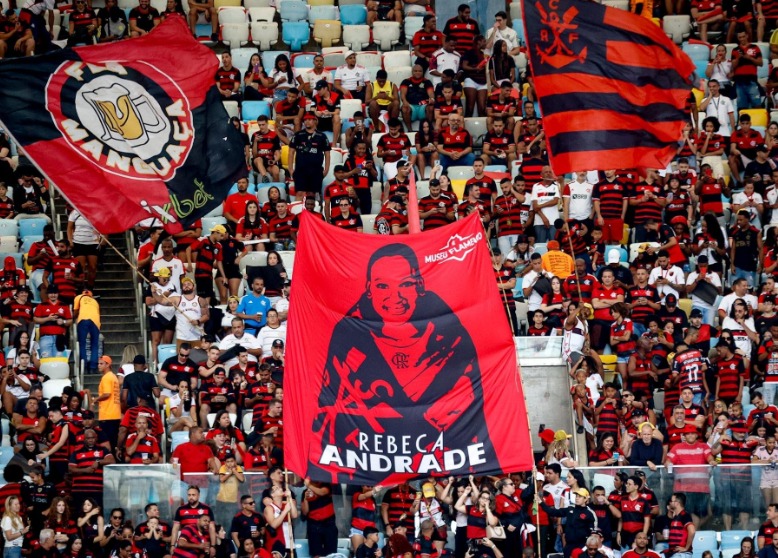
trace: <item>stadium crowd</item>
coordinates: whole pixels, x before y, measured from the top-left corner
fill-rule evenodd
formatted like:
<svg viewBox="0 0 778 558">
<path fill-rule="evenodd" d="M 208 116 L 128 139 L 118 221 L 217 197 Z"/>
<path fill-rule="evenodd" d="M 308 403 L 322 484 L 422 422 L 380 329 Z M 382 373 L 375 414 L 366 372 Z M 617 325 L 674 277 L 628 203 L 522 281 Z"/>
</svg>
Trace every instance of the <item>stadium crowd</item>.
<svg viewBox="0 0 778 558">
<path fill-rule="evenodd" d="M 471 18 L 467 3 L 440 29 L 429 1 L 369 0 L 364 9 L 367 23 L 422 17 L 422 27 L 409 38 L 408 75 L 393 84 L 386 67 L 372 73 L 358 62 L 362 53 L 343 51 L 343 64 L 331 69 L 318 53 L 305 68 L 283 53 L 267 64 L 258 51 L 237 69 L 228 50 L 214 79 L 229 108 L 263 101 L 268 114 L 232 121 L 244 134 L 248 178 L 239 180 L 216 214 L 171 237 L 154 220 L 137 224 L 137 268 L 152 279 L 146 293 L 151 349 L 116 362 L 99 351 L 100 293 L 94 291 L 104 240 L 76 210 L 69 212 L 67 234 L 58 239 L 51 224 L 29 248 L 24 267 L 6 257 L 0 283 L 0 322 L 8 334 L 0 393 L 16 454 L 3 471 L 0 508 L 5 558 L 139 558 L 286 557 L 293 548 L 293 525 L 305 521 L 310 557 L 326 556 L 338 550 L 337 514 L 351 515 L 348 533 L 355 557 L 532 557 L 559 551 L 568 557 L 705 557 L 698 549 L 698 528 L 759 530 L 738 542 L 740 558 L 778 556 L 777 390 L 778 382 L 778 243 L 778 123 L 767 121 L 778 74 L 758 83 L 758 69 L 768 63 L 759 45 L 778 19 L 777 2 L 629 2 L 630 9 L 647 17 L 690 13 L 702 40 L 722 32 L 738 45 L 710 47 L 705 91 L 690 104 L 690 122 L 678 142 L 677 156 L 668 169 L 613 169 L 557 177 L 547 160 L 545 137 L 520 34 L 509 25 L 508 8 L 495 14 L 491 28 Z M 566 431 L 540 428 L 539 476 L 522 472 L 501 477 L 431 478 L 412 485 L 352 487 L 346 494 L 348 511 L 337 506 L 342 488 L 299 478 L 295 483 L 284 474 L 284 357 L 292 271 L 284 256 L 295 250 L 301 210 L 350 231 L 397 235 L 407 233 L 408 192 L 416 184 L 424 230 L 434 229 L 477 211 L 490 240 L 495 280 L 515 336 L 562 337 L 562 354 L 569 366 L 571 406 L 581 455 L 575 455 Z M 188 485 L 184 502 L 171 517 L 162 517 L 159 503 L 149 502 L 141 523 L 121 508 L 103 509 L 103 472 L 112 464 L 152 465 L 174 462 Z M 69 13 L 68 44 L 104 42 L 147 34 L 166 16 L 187 11 L 175 0 L 161 13 L 144 0 L 127 14 L 111 0 L 95 13 L 87 1 L 77 0 Z M 47 218 L 48 186 L 3 137 L 0 151 L 0 219 Z M 55 1 L 27 1 L 18 12 L 12 5 L 0 25 L 0 57 L 25 55 L 50 49 Z M 62 356 L 77 341 L 88 372 L 101 377 L 97 393 L 69 389 L 44 401 L 45 363 Z M 187 7 L 193 32 L 202 13 L 217 41 L 219 12 L 212 1 L 190 1 Z M 183 431 L 189 439 L 167 452 L 169 438 Z M 597 467 L 598 479 L 581 466 Z"/>
</svg>

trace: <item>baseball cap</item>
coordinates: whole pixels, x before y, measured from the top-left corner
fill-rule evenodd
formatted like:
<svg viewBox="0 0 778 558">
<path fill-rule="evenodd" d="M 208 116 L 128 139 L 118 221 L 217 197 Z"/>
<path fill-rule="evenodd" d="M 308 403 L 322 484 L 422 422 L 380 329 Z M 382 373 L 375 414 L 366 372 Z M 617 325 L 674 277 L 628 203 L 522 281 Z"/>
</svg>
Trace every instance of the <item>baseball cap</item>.
<svg viewBox="0 0 778 558">
<path fill-rule="evenodd" d="M 588 490 L 584 488 L 579 488 L 572 492 L 577 495 L 586 498 L 588 498 L 590 494 Z"/>
<path fill-rule="evenodd" d="M 356 54 L 355 52 L 351 50 L 347 50 L 344 54 L 344 59 L 346 59 Z"/>
<path fill-rule="evenodd" d="M 699 433 L 698 429 L 694 425 L 688 424 L 682 429 L 681 433 L 684 434 L 697 434 Z"/>
<path fill-rule="evenodd" d="M 110 356 L 106 355 L 102 355 L 99 360 L 104 362 L 109 366 L 113 365 L 112 364 L 112 360 Z"/>
<path fill-rule="evenodd" d="M 325 88 L 328 88 L 328 83 L 326 79 L 322 79 L 318 81 L 317 81 L 315 85 L 314 89 L 317 90 Z"/>
<path fill-rule="evenodd" d="M 677 296 L 671 293 L 671 294 L 666 295 L 665 300 L 665 304 L 668 305 L 672 305 L 677 304 L 678 298 L 677 300 Z"/>
<path fill-rule="evenodd" d="M 540 439 L 548 444 L 550 444 L 555 441 L 554 440 L 554 431 L 550 429 L 547 428 L 542 431 L 539 434 Z"/>
<path fill-rule="evenodd" d="M 136 355 L 133 360 L 133 364 L 144 365 L 146 364 L 146 359 L 144 355 Z"/>
<path fill-rule="evenodd" d="M 641 244 L 640 244 L 637 251 L 639 252 L 637 253 L 642 253 L 648 250 L 651 246 L 649 243 L 643 243 Z"/>
<path fill-rule="evenodd" d="M 303 120 L 317 120 L 317 116 L 312 112 L 306 112 L 303 118 Z"/>
<path fill-rule="evenodd" d="M 186 283 L 186 282 L 194 284 L 194 280 L 190 277 L 189 276 L 185 276 L 181 278 L 181 284 Z"/>
<path fill-rule="evenodd" d="M 436 493 L 434 485 L 430 483 L 424 483 L 422 486 L 422 492 L 424 497 L 427 498 L 432 498 L 436 496 Z"/>
<path fill-rule="evenodd" d="M 171 276 L 171 272 L 170 268 L 166 267 L 163 267 L 159 269 L 153 274 L 157 277 L 165 278 L 169 278 Z"/>
<path fill-rule="evenodd" d="M 213 375 L 215 376 L 217 375 L 222 376 L 226 376 L 226 372 L 224 368 L 222 367 L 218 367 L 214 370 Z"/>
<path fill-rule="evenodd" d="M 675 225 L 676 224 L 682 224 L 687 225 L 688 223 L 687 218 L 683 216 L 679 215 L 674 217 L 671 220 L 671 224 Z"/>
<path fill-rule="evenodd" d="M 528 243 L 528 239 L 527 235 L 523 234 L 518 234 L 516 240 L 516 244 L 523 243 Z"/>
<path fill-rule="evenodd" d="M 429 186 L 439 186 L 440 184 L 440 183 L 439 179 L 435 178 L 429 180 Z"/>
<path fill-rule="evenodd" d="M 335 165 L 333 169 L 333 172 L 345 172 L 346 170 L 345 166 L 341 165 Z"/>
<path fill-rule="evenodd" d="M 690 317 L 693 318 L 698 317 L 702 319 L 703 315 L 702 311 L 698 308 L 694 308 L 690 313 Z"/>
<path fill-rule="evenodd" d="M 226 234 L 227 232 L 226 228 L 223 225 L 220 224 L 216 225 L 210 229 L 210 232 L 216 232 L 222 234 Z"/>
<path fill-rule="evenodd" d="M 619 249 L 614 248 L 609 250 L 607 254 L 607 264 L 613 264 L 620 263 L 621 253 Z"/>
<path fill-rule="evenodd" d="M 758 152 L 762 151 L 763 152 L 769 152 L 769 148 L 764 144 L 760 144 L 756 146 L 755 150 Z"/>
<path fill-rule="evenodd" d="M 399 159 L 401 160 L 397 161 L 396 167 L 398 168 L 408 166 L 409 163 L 407 159 Z"/>
<path fill-rule="evenodd" d="M 560 244 L 557 240 L 552 240 L 547 243 L 547 249 L 550 250 L 559 250 L 560 248 Z"/>
<path fill-rule="evenodd" d="M 557 441 L 561 441 L 563 440 L 572 438 L 572 435 L 568 434 L 567 434 L 565 430 L 559 429 L 561 430 L 557 430 L 554 434 L 554 440 Z"/>
<path fill-rule="evenodd" d="M 283 348 L 284 346 L 284 341 L 280 339 L 273 340 L 272 347 L 278 347 Z"/>
</svg>

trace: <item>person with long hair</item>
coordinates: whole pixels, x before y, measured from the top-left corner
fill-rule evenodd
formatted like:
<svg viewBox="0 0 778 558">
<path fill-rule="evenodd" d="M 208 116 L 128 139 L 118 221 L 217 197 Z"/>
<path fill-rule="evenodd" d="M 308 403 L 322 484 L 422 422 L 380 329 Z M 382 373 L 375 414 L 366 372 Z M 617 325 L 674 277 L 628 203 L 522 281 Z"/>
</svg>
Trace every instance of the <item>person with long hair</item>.
<svg viewBox="0 0 778 558">
<path fill-rule="evenodd" d="M 708 256 L 709 269 L 721 275 L 724 269 L 724 263 L 727 256 L 729 245 L 721 225 L 715 214 L 708 212 L 703 215 L 700 221 L 700 227 L 698 231 L 694 236 L 692 243 L 691 250 L 695 256 L 704 255 Z"/>
<path fill-rule="evenodd" d="M 262 218 L 258 202 L 253 199 L 246 204 L 244 216 L 238 222 L 236 228 L 236 239 L 241 242 L 249 240 L 256 240 L 267 239 L 269 231 L 266 221 Z M 261 243 L 244 245 L 247 251 L 265 251 L 265 243 Z"/>
<path fill-rule="evenodd" d="M 13 495 L 7 497 L 5 501 L 5 510 L 0 525 L 2 527 L 4 540 L 3 558 L 21 558 L 24 538 L 30 528 L 25 522 L 21 514 L 21 503 L 19 497 Z"/>
<path fill-rule="evenodd" d="M 65 550 L 70 537 L 76 535 L 78 531 L 76 523 L 70 516 L 70 510 L 64 497 L 59 496 L 54 498 L 48 511 L 47 519 L 44 522 L 44 527 L 53 530 L 55 534 L 55 540 L 57 547 L 61 552 Z"/>
<path fill-rule="evenodd" d="M 372 200 L 371 191 L 372 183 L 378 180 L 378 171 L 375 166 L 367 141 L 360 139 L 353 141 L 349 150 L 349 155 L 344 164 L 346 172 L 346 178 L 349 178 L 355 193 L 359 201 L 360 215 L 366 215 L 372 213 Z"/>
<path fill-rule="evenodd" d="M 296 81 L 288 55 L 281 54 L 276 57 L 273 69 L 268 76 L 267 88 L 273 90 L 273 98 L 275 102 L 284 101 L 287 97 L 287 91 L 291 88 L 296 86 Z"/>
<path fill-rule="evenodd" d="M 268 252 L 266 267 L 274 277 L 265 276 L 265 290 L 264 295 L 270 299 L 273 305 L 281 298 L 282 294 L 283 283 L 289 278 L 280 255 L 275 249 Z"/>
<path fill-rule="evenodd" d="M 94 558 L 100 555 L 88 547 L 83 536 L 79 535 L 70 536 L 66 549 L 62 554 L 62 558 Z"/>
<path fill-rule="evenodd" d="M 532 523 L 524 511 L 523 503 L 516 494 L 516 481 L 510 477 L 498 480 L 495 486 L 498 492 L 495 501 L 496 514 L 505 530 L 506 539 L 496 542 L 504 556 L 513 557 L 520 556 L 522 545 L 521 531 L 525 523 Z"/>
<path fill-rule="evenodd" d="M 492 56 L 489 62 L 489 82 L 492 90 L 498 89 L 503 81 L 508 80 L 512 85 L 516 80 L 516 67 L 514 59 L 508 52 L 508 43 L 503 40 L 498 40 L 494 43 Z"/>
<path fill-rule="evenodd" d="M 743 357 L 745 370 L 750 370 L 750 364 L 752 343 L 760 344 L 759 336 L 756 332 L 756 327 L 753 317 L 749 317 L 749 309 L 745 300 L 738 298 L 733 303 L 728 316 L 725 317 L 721 324 L 722 331 L 727 330 L 731 332 L 733 339 L 734 345 Z"/>
<path fill-rule="evenodd" d="M 283 199 L 280 190 L 277 186 L 271 186 L 268 190 L 268 201 L 263 204 L 261 211 L 262 218 L 268 223 L 275 217 L 277 216 L 276 204 Z"/>
<path fill-rule="evenodd" d="M 425 180 L 425 172 L 428 164 L 433 169 L 437 163 L 439 156 L 435 146 L 437 141 L 437 135 L 431 122 L 427 120 L 422 120 L 419 125 L 419 129 L 416 134 L 415 141 L 417 153 L 416 165 L 420 173 L 421 180 Z"/>
<path fill-rule="evenodd" d="M 631 355 L 635 352 L 636 348 L 634 325 L 631 319 L 629 318 L 630 310 L 626 303 L 622 302 L 618 302 L 610 307 L 610 311 L 613 321 L 610 328 L 610 346 L 617 355 L 617 370 L 621 377 L 624 384 L 627 382 L 627 365 Z"/>
<path fill-rule="evenodd" d="M 778 122 L 772 120 L 768 125 L 765 131 L 765 144 L 768 149 L 768 157 L 774 160 L 778 158 Z"/>
<path fill-rule="evenodd" d="M 243 433 L 232 424 L 229 412 L 225 408 L 216 413 L 213 424 L 213 428 L 209 431 L 206 437 L 207 440 L 213 439 L 220 432 L 225 435 L 225 443 L 235 455 L 236 459 L 240 465 L 243 461 L 243 456 L 247 450 L 245 440 Z"/>
<path fill-rule="evenodd" d="M 352 515 L 350 535 L 352 548 L 357 549 L 361 546 L 365 539 L 364 534 L 364 530 L 369 527 L 375 528 L 377 524 L 377 507 L 375 497 L 381 490 L 381 486 L 362 486 L 360 491 L 354 493 L 352 497 Z"/>
<path fill-rule="evenodd" d="M 618 458 L 613 455 L 618 453 L 618 448 L 616 444 L 616 435 L 610 432 L 607 432 L 600 437 L 596 447 L 589 453 L 589 466 L 594 467 L 610 467 L 618 465 Z"/>
<path fill-rule="evenodd" d="M 778 505 L 778 466 L 778 450 L 775 435 L 767 435 L 764 440 L 763 444 L 756 448 L 753 454 L 753 463 L 757 464 L 764 465 L 761 469 L 761 474 L 759 487 L 766 507 L 772 504 Z"/>
<path fill-rule="evenodd" d="M 14 366 L 19 366 L 18 355 L 19 350 L 26 349 L 30 355 L 30 362 L 36 369 L 40 369 L 40 350 L 37 341 L 31 339 L 30 334 L 25 330 L 21 330 L 16 336 L 13 341 L 13 346 L 6 356 L 6 362 Z"/>
<path fill-rule="evenodd" d="M 465 79 L 463 83 L 466 103 L 465 114 L 466 117 L 472 117 L 476 106 L 478 109 L 478 116 L 486 116 L 486 102 L 488 94 L 487 75 L 486 69 L 487 59 L 483 51 L 486 43 L 485 39 L 482 35 L 478 35 L 474 39 L 470 49 L 461 57 L 461 67 L 464 72 Z"/>
<path fill-rule="evenodd" d="M 94 290 L 98 261 L 99 248 L 104 242 L 103 237 L 81 213 L 74 209 L 68 214 L 67 237 L 72 247 L 72 253 L 84 271 L 85 287 L 91 291 Z"/>
<path fill-rule="evenodd" d="M 259 54 L 255 53 L 251 57 L 244 75 L 244 100 L 261 100 L 265 98 L 269 92 L 267 85 L 268 78 L 264 68 Z"/>
<path fill-rule="evenodd" d="M 563 287 L 561 280 L 557 277 L 553 276 L 550 281 L 551 285 L 551 291 L 543 295 L 543 301 L 540 308 L 547 316 L 546 323 L 555 329 L 559 333 L 567 316 L 567 310 L 570 300 Z"/>
<path fill-rule="evenodd" d="M 740 549 L 740 553 L 735 554 L 733 558 L 756 558 L 756 555 L 753 538 L 749 536 L 741 538 Z"/>
<path fill-rule="evenodd" d="M 100 542 L 104 537 L 105 524 L 101 508 L 93 498 L 89 497 L 84 500 L 80 513 L 76 521 L 82 543 L 90 551 L 92 555 L 99 555 L 100 551 Z"/>
</svg>

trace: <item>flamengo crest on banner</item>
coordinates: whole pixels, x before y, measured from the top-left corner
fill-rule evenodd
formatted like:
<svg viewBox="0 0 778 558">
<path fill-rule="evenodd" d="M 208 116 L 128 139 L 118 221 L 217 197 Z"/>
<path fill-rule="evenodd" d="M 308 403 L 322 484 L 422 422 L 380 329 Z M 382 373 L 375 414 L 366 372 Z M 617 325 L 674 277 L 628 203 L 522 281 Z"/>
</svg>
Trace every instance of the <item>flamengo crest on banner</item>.
<svg viewBox="0 0 778 558">
<path fill-rule="evenodd" d="M 558 4 L 557 0 L 548 0 L 548 12 L 541 1 L 536 2 L 536 6 L 541 16 L 541 24 L 546 27 L 540 31 L 540 43 L 549 44 L 545 49 L 539 44 L 535 45 L 541 61 L 559 69 L 576 61 L 583 63 L 586 59 L 587 47 L 582 48 L 577 54 L 573 49 L 580 36 L 573 32 L 579 26 L 572 22 L 579 13 L 578 9 L 574 6 L 567 9 L 562 16 L 557 12 Z"/>
<path fill-rule="evenodd" d="M 138 180 L 169 180 L 186 160 L 192 146 L 194 135 L 192 115 L 187 98 L 174 82 L 158 69 L 145 62 L 107 63 L 100 65 L 74 61 L 64 63 L 52 76 L 46 89 L 46 105 L 55 124 L 63 136 L 78 154 L 104 171 L 126 178 Z"/>
</svg>

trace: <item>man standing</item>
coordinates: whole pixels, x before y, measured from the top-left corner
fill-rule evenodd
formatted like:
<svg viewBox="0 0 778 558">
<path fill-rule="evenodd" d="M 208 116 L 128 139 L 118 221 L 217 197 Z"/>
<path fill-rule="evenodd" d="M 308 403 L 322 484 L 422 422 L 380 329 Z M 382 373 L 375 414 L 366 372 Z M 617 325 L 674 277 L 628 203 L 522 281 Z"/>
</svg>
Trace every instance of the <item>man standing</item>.
<svg viewBox="0 0 778 558">
<path fill-rule="evenodd" d="M 160 396 L 160 390 L 158 386 L 154 375 L 148 372 L 146 365 L 146 358 L 142 355 L 136 355 L 133 361 L 133 365 L 136 370 L 131 374 L 126 376 L 122 385 L 121 397 L 122 407 L 126 409 L 133 407 L 139 404 L 139 399 L 143 398 L 147 401 L 152 402 Z"/>
<path fill-rule="evenodd" d="M 508 177 L 501 180 L 500 187 L 502 194 L 494 200 L 493 207 L 498 226 L 498 246 L 502 254 L 507 255 L 513 248 L 516 244 L 519 236 L 523 230 L 521 219 L 522 204 L 525 202 L 525 194 L 519 192 Z"/>
<path fill-rule="evenodd" d="M 718 119 L 720 126 L 719 133 L 723 136 L 730 137 L 732 132 L 735 128 L 735 113 L 733 104 L 730 98 L 720 94 L 720 85 L 717 80 L 711 79 L 708 83 L 710 94 L 700 103 L 699 110 L 706 113 L 707 117 L 714 117 Z"/>
<path fill-rule="evenodd" d="M 99 348 L 99 340 L 101 323 L 100 318 L 100 304 L 94 299 L 90 290 L 84 289 L 83 293 L 75 297 L 73 308 L 76 313 L 77 334 L 81 359 L 86 360 L 89 354 L 89 359 L 87 369 L 87 373 L 93 373 L 97 372 L 97 367 Z M 87 338 L 90 342 L 89 347 L 89 352 L 87 352 Z"/>
<path fill-rule="evenodd" d="M 757 68 L 764 64 L 761 50 L 758 46 L 750 43 L 748 33 L 744 30 L 739 30 L 737 34 L 738 46 L 732 50 L 732 60 L 733 80 L 735 84 L 739 109 L 760 108 L 762 104 L 757 79 Z"/>
<path fill-rule="evenodd" d="M 189 429 L 189 441 L 178 445 L 172 455 L 172 459 L 180 464 L 180 471 L 183 479 L 187 473 L 198 473 L 203 474 L 219 472 L 220 463 L 211 450 L 209 445 L 205 444 L 205 437 L 200 426 Z M 214 514 L 207 505 L 199 502 L 200 492 L 199 488 L 195 486 L 190 486 L 187 491 L 187 504 L 181 507 L 176 511 L 173 529 L 173 535 L 174 541 L 178 530 L 187 523 L 187 519 L 191 520 L 204 513 L 210 515 Z"/>
<path fill-rule="evenodd" d="M 620 243 L 624 234 L 623 228 L 628 204 L 628 193 L 627 184 L 617 176 L 615 170 L 605 170 L 604 178 L 595 185 L 592 192 L 595 223 L 602 228 L 604 243 Z"/>
<path fill-rule="evenodd" d="M 106 437 L 110 443 L 113 450 L 116 446 L 118 436 L 119 426 L 122 416 L 120 386 L 117 376 L 112 371 L 112 360 L 110 356 L 104 355 L 99 359 L 97 369 L 102 375 L 98 390 L 98 396 L 92 406 L 99 410 L 99 417 L 100 425 Z"/>
<path fill-rule="evenodd" d="M 474 42 L 475 37 L 480 34 L 479 24 L 476 20 L 470 17 L 471 13 L 471 7 L 467 4 L 460 4 L 457 9 L 457 15 L 446 22 L 443 33 L 447 38 L 451 37 L 455 41 L 454 46 L 459 52 L 466 52 L 471 49 Z"/>
<path fill-rule="evenodd" d="M 59 343 L 58 339 L 67 338 L 69 328 L 72 323 L 72 315 L 69 307 L 59 302 L 59 290 L 56 285 L 48 285 L 47 290 L 48 303 L 42 303 L 35 308 L 34 314 L 34 322 L 40 325 L 40 337 L 39 341 L 42 358 L 64 355 L 64 343 Z"/>
<path fill-rule="evenodd" d="M 760 231 L 750 224 L 750 214 L 748 209 L 737 211 L 736 226 L 729 232 L 730 258 L 730 271 L 733 281 L 737 279 L 746 279 L 748 288 L 753 288 L 757 285 L 758 273 L 762 266 L 763 255 L 762 246 L 762 237 Z"/>
<path fill-rule="evenodd" d="M 583 171 L 575 172 L 576 179 L 566 184 L 562 195 L 563 201 L 563 206 L 564 220 L 569 223 L 571 221 L 583 222 L 589 230 L 592 228 L 594 212 L 593 197 L 594 186 L 587 179 L 587 172 Z"/>
<path fill-rule="evenodd" d="M 106 448 L 97 445 L 97 435 L 94 430 L 88 429 L 84 432 L 84 444 L 73 452 L 70 457 L 69 472 L 72 479 L 73 493 L 79 508 L 87 497 L 94 498 L 102 507 L 103 495 L 103 466 L 116 463 L 114 457 Z"/>
<path fill-rule="evenodd" d="M 532 187 L 531 195 L 532 207 L 535 217 L 534 222 L 535 238 L 536 242 L 543 243 L 554 239 L 556 232 L 553 224 L 560 217 L 559 210 L 559 203 L 561 199 L 561 193 L 550 165 L 544 165 L 541 171 L 542 180 Z"/>
<path fill-rule="evenodd" d="M 176 342 L 179 348 L 184 341 L 193 344 L 199 341 L 203 332 L 201 327 L 209 320 L 209 307 L 207 301 L 195 293 L 195 285 L 193 280 L 185 275 L 181 281 L 182 294 L 177 296 L 164 297 L 157 291 L 152 292 L 155 302 L 163 306 L 171 306 L 177 308 L 176 319 Z"/>
<path fill-rule="evenodd" d="M 317 124 L 318 120 L 315 114 L 308 112 L 303 116 L 303 123 L 304 129 L 295 133 L 289 145 L 288 170 L 294 181 L 296 200 L 301 200 L 305 197 L 310 196 L 319 199 L 323 179 L 329 172 L 331 146 L 326 136 L 317 130 Z"/>
<path fill-rule="evenodd" d="M 215 267 L 218 273 L 216 280 L 221 280 L 226 287 L 227 281 L 222 262 L 223 256 L 223 249 L 220 243 L 227 235 L 227 230 L 223 225 L 217 224 L 211 228 L 208 236 L 188 246 L 186 250 L 187 267 L 192 271 L 192 252 L 196 252 L 197 256 L 194 265 L 195 284 L 198 294 L 206 300 L 206 304 L 210 303 L 211 299 L 215 299 L 213 288 L 214 280 L 213 271 Z"/>
<path fill-rule="evenodd" d="M 681 492 L 675 492 L 670 499 L 670 508 L 672 511 L 672 517 L 669 529 L 669 548 L 667 552 L 668 558 L 686 558 L 692 555 L 692 546 L 696 529 L 696 523 L 693 518 L 685 509 L 688 498 L 694 495 Z"/>
<path fill-rule="evenodd" d="M 664 465 L 700 465 L 700 467 L 682 467 L 676 470 L 674 476 L 674 490 L 678 492 L 671 498 L 676 526 L 675 539 L 671 524 L 671 547 L 674 553 L 683 552 L 690 552 L 694 531 L 694 525 L 698 525 L 701 519 L 707 515 L 710 496 L 710 471 L 704 464 L 714 468 L 718 463 L 706 443 L 698 441 L 698 430 L 696 426 L 687 424 L 683 431 L 685 441 L 675 445 L 667 454 Z M 686 504 L 688 500 L 693 523 L 691 534 L 687 541 L 683 532 L 687 529 Z M 684 514 L 683 518 L 678 516 Z"/>
<path fill-rule="evenodd" d="M 243 541 L 247 539 L 252 539 L 257 547 L 261 546 L 262 529 L 266 523 L 263 515 L 257 511 L 257 506 L 253 496 L 247 494 L 241 497 L 240 501 L 241 507 L 241 511 L 233 517 L 229 530 L 230 536 L 236 548 L 242 548 Z"/>
</svg>

